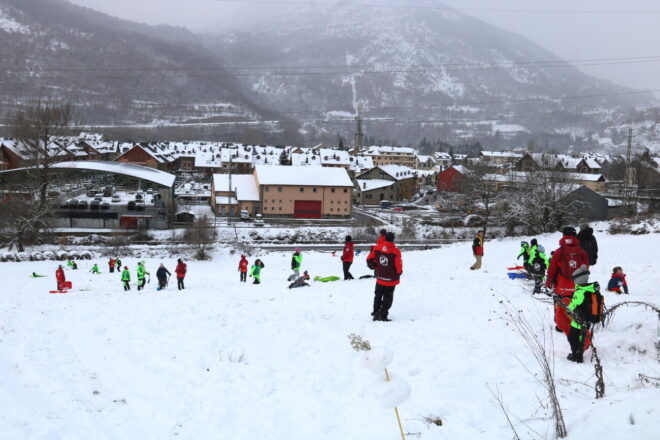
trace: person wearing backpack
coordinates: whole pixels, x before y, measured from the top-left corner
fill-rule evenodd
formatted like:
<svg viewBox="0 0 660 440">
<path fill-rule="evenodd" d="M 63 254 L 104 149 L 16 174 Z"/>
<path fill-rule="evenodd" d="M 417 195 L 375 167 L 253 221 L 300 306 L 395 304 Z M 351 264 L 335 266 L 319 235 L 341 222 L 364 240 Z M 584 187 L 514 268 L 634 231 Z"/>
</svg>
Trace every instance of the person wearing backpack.
<svg viewBox="0 0 660 440">
<path fill-rule="evenodd" d="M 480 270 L 482 262 L 482 258 L 484 254 L 484 231 L 480 230 L 477 234 L 473 241 L 472 247 L 473 255 L 475 258 L 475 262 L 470 268 L 470 270 Z"/>
<path fill-rule="evenodd" d="M 580 231 L 577 235 L 580 245 L 585 251 L 589 258 L 589 266 L 592 266 L 596 264 L 598 256 L 598 245 L 596 239 L 593 234 L 593 228 L 589 227 L 589 225 L 585 224 L 580 227 Z"/>
<path fill-rule="evenodd" d="M 623 288 L 623 293 L 629 294 L 626 276 L 623 272 L 622 268 L 617 266 L 613 270 L 612 276 L 608 283 L 607 290 L 621 295 Z"/>
<path fill-rule="evenodd" d="M 600 292 L 600 287 L 597 282 L 589 283 L 588 279 L 590 273 L 586 264 L 582 264 L 578 269 L 573 272 L 572 278 L 575 284 L 575 289 L 570 302 L 566 308 L 572 312 L 571 319 L 571 325 L 567 337 L 572 352 L 567 356 L 567 360 L 578 363 L 583 363 L 583 352 L 591 345 L 591 337 L 590 326 L 601 321 L 603 317 L 603 311 L 604 303 L 603 298 Z"/>
<path fill-rule="evenodd" d="M 303 257 L 300 248 L 296 248 L 291 260 L 291 269 L 293 270 L 293 274 L 288 277 L 288 281 L 292 281 L 297 280 L 300 276 L 300 270 L 302 262 Z"/>
<path fill-rule="evenodd" d="M 572 279 L 572 275 L 574 271 L 584 264 L 588 267 L 588 255 L 580 246 L 576 236 L 576 230 L 572 227 L 567 227 L 562 230 L 563 236 L 559 242 L 560 246 L 552 255 L 547 273 L 546 282 L 546 286 L 554 291 L 554 293 L 563 304 L 567 306 L 570 302 L 576 285 Z M 564 308 L 557 304 L 555 306 L 555 320 L 556 330 L 563 332 L 567 335 L 570 330 L 570 325 L 571 321 Z"/>
<path fill-rule="evenodd" d="M 375 246 L 367 258 L 367 265 L 376 271 L 376 282 L 372 315 L 374 321 L 392 321 L 388 318 L 388 314 L 393 302 L 393 295 L 395 288 L 400 282 L 400 277 L 403 271 L 402 256 L 400 251 L 394 244 L 394 234 L 391 232 L 387 232 L 384 242 Z"/>
</svg>

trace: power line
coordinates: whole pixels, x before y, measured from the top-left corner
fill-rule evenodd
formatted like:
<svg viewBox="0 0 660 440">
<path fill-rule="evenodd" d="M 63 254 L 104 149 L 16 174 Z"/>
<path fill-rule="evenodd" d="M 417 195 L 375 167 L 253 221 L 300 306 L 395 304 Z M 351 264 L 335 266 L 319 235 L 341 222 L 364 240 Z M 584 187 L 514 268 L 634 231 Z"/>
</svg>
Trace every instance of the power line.
<svg viewBox="0 0 660 440">
<path fill-rule="evenodd" d="M 660 56 L 653 57 L 642 57 L 635 59 L 623 58 L 618 61 L 602 62 L 570 63 L 566 61 L 557 61 L 536 65 L 531 62 L 503 64 L 503 63 L 465 65 L 465 67 L 446 68 L 440 67 L 432 69 L 382 68 L 375 66 L 320 66 L 308 67 L 304 66 L 296 67 L 241 67 L 237 68 L 223 67 L 181 67 L 106 69 L 101 68 L 93 69 L 41 69 L 40 72 L 70 72 L 87 73 L 106 72 L 111 71 L 133 73 L 133 74 L 91 76 L 75 75 L 25 75 L 17 70 L 12 73 L 0 75 L 0 78 L 11 79 L 78 79 L 82 78 L 99 79 L 138 79 L 148 76 L 165 76 L 183 78 L 248 77 L 260 77 L 264 76 L 275 77 L 316 76 L 347 75 L 357 74 L 364 75 L 381 74 L 442 72 L 506 70 L 513 66 L 523 66 L 527 68 L 546 69 L 633 64 L 655 62 L 660 62 Z M 267 69 L 313 69 L 321 71 L 273 71 L 238 73 L 229 72 L 232 70 L 265 70 Z M 213 72 L 211 73 L 190 75 L 190 72 Z M 365 67 L 371 68 L 374 70 L 357 70 Z M 406 67 L 416 67 L 424 65 L 411 65 Z M 178 73 L 187 73 L 184 75 L 174 75 Z M 440 64 L 428 66 L 444 66 Z"/>
<path fill-rule="evenodd" d="M 266 66 L 211 66 L 189 67 L 131 67 L 67 68 L 44 68 L 39 71 L 56 72 L 137 72 L 155 71 L 159 72 L 182 71 L 264 70 L 309 69 L 372 69 L 383 68 L 387 69 L 402 68 L 423 68 L 427 67 L 444 68 L 450 67 L 465 68 L 474 68 L 478 69 L 501 66 L 507 67 L 512 66 L 534 66 L 561 65 L 561 67 L 571 67 L 575 64 L 567 65 L 569 63 L 596 63 L 611 62 L 615 63 L 622 62 L 654 62 L 660 60 L 660 55 L 652 56 L 574 59 L 510 61 L 487 63 L 445 63 L 423 64 L 392 64 L 381 66 L 373 64 L 363 65 L 329 65 L 285 66 L 278 65 Z"/>
<path fill-rule="evenodd" d="M 272 0 L 215 0 L 216 2 L 223 3 L 282 5 L 315 6 L 329 6 L 334 7 L 351 6 L 355 6 L 372 8 L 426 10 L 474 12 L 520 13 L 543 14 L 655 14 L 660 13 L 660 9 L 643 9 L 639 10 L 623 9 L 616 10 L 608 9 L 599 10 L 593 9 L 526 9 L 500 8 L 455 8 L 443 6 L 421 5 L 388 4 L 378 3 L 365 3 L 353 4 L 346 2 L 333 3 L 304 1 Z"/>
</svg>

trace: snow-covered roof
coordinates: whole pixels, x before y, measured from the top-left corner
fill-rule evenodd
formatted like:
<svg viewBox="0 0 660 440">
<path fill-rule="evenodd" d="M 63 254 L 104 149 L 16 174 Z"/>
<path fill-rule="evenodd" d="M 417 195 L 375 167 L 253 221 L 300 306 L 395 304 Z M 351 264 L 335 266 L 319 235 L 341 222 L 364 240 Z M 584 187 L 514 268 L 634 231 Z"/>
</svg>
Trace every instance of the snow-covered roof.
<svg viewBox="0 0 660 440">
<path fill-rule="evenodd" d="M 395 182 L 390 180 L 378 179 L 356 179 L 360 191 L 368 191 L 381 188 L 390 186 L 395 184 Z"/>
<path fill-rule="evenodd" d="M 152 182 L 165 187 L 172 187 L 176 176 L 172 174 L 151 168 L 133 164 L 110 161 L 66 161 L 53 164 L 51 167 L 57 169 L 70 169 L 68 170 L 78 169 L 92 171 L 109 172 L 128 176 Z M 24 170 L 27 168 L 18 168 L 1 172 L 5 173 Z"/>
<path fill-rule="evenodd" d="M 449 153 L 445 152 L 436 152 L 433 154 L 437 160 L 451 160 L 452 158 L 452 157 Z"/>
<path fill-rule="evenodd" d="M 415 149 L 410 147 L 403 147 L 381 146 L 372 146 L 367 149 L 364 154 L 367 155 L 415 155 L 416 153 Z"/>
<path fill-rule="evenodd" d="M 413 178 L 415 170 L 412 169 L 406 166 L 399 165 L 393 164 L 386 165 L 381 165 L 377 167 L 397 180 L 401 180 L 411 178 Z"/>
<path fill-rule="evenodd" d="M 214 174 L 213 177 L 214 190 L 217 192 L 232 192 L 235 190 L 237 199 L 241 201 L 260 201 L 259 192 L 255 178 L 252 174 L 231 174 L 231 191 L 229 188 L 229 174 Z"/>
<path fill-rule="evenodd" d="M 497 157 L 514 159 L 518 158 L 522 158 L 523 154 L 510 151 L 481 151 L 480 154 L 481 155 L 485 157 L 493 157 L 493 158 Z"/>
<path fill-rule="evenodd" d="M 567 173 L 568 177 L 572 180 L 577 181 L 587 181 L 592 182 L 603 181 L 607 181 L 602 174 L 579 173 Z"/>
<path fill-rule="evenodd" d="M 291 167 L 285 166 L 255 165 L 255 173 L 260 185 L 285 185 L 322 186 L 335 186 L 352 187 L 353 185 L 346 170 L 341 167 Z"/>
<path fill-rule="evenodd" d="M 237 199 L 235 197 L 223 196 L 216 196 L 215 200 L 217 205 L 237 205 L 238 203 Z"/>
</svg>

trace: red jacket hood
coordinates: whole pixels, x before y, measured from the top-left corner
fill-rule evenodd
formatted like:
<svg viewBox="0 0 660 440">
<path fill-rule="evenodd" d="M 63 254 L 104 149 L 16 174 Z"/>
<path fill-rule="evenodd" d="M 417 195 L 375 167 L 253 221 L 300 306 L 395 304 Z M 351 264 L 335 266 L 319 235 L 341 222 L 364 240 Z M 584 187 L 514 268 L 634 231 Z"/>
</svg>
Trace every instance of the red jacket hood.
<svg viewBox="0 0 660 440">
<path fill-rule="evenodd" d="M 578 238 L 574 236 L 565 236 L 560 239 L 559 243 L 561 247 L 578 247 L 580 246 Z"/>
</svg>

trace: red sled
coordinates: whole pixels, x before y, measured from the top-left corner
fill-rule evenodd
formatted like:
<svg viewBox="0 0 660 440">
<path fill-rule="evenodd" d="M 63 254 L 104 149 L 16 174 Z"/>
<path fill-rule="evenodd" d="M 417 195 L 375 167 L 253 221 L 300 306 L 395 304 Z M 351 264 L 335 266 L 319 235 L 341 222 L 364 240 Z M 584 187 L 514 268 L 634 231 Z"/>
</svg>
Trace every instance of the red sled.
<svg viewBox="0 0 660 440">
<path fill-rule="evenodd" d="M 516 267 L 512 267 L 506 268 L 511 271 L 513 270 L 517 270 L 524 269 L 524 266 L 514 266 Z"/>
<path fill-rule="evenodd" d="M 65 290 L 61 290 L 61 291 L 56 290 L 52 290 L 48 292 L 51 294 L 62 294 L 69 293 Z"/>
<path fill-rule="evenodd" d="M 72 282 L 70 281 L 65 281 L 63 287 L 63 289 L 72 289 Z"/>
</svg>

